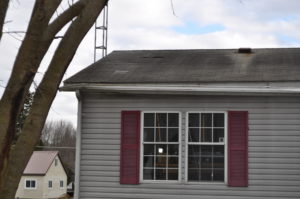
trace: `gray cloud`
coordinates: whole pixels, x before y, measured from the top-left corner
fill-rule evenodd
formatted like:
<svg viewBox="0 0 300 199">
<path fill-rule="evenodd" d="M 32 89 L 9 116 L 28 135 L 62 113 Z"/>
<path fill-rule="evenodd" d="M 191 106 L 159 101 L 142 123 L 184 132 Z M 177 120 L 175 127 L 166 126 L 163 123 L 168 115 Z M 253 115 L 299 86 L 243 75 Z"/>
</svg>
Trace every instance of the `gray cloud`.
<svg viewBox="0 0 300 199">
<path fill-rule="evenodd" d="M 181 0 L 173 0 L 176 16 L 173 15 L 171 5 L 169 0 L 151 0 L 146 1 L 136 0 L 122 0 L 120 1 L 110 1 L 109 6 L 109 51 L 124 49 L 178 49 L 201 48 L 226 48 L 251 47 L 293 47 L 299 45 L 300 39 L 300 34 L 298 30 L 300 21 L 300 16 L 299 12 L 300 0 L 291 0 L 287 1 L 277 0 L 192 0 L 185 1 Z M 70 93 L 59 92 L 49 113 L 48 120 L 67 119 L 76 124 L 77 102 L 75 95 Z M 69 68 L 64 76 L 64 80 L 89 65 L 93 62 L 93 30 L 91 30 L 78 49 L 76 54 Z M 7 35 L 6 34 L 0 44 L 0 51 L 1 69 L 0 76 L 0 86 L 6 83 L 18 48 L 20 43 Z M 20 1 L 20 6 L 15 0 L 10 9 L 8 19 L 14 21 L 6 25 L 7 30 L 25 30 L 29 19 L 33 0 Z M 212 24 L 218 24 L 225 28 L 223 30 L 207 34 L 185 34 L 174 29 L 175 26 L 182 26 L 191 21 L 200 27 Z M 59 41 L 55 41 L 47 56 L 43 61 L 41 72 L 36 80 L 39 81 L 53 53 L 55 47 Z M 0 87 L 0 95 L 4 89 Z"/>
</svg>

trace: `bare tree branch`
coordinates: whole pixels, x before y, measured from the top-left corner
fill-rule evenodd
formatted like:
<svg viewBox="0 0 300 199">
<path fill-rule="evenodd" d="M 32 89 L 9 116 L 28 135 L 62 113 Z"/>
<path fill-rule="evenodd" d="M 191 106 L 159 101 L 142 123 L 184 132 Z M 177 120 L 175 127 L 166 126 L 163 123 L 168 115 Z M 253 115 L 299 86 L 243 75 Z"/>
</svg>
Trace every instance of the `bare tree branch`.
<svg viewBox="0 0 300 199">
<path fill-rule="evenodd" d="M 50 24 L 49 25 L 46 31 L 44 40 L 46 41 L 48 40 L 52 40 L 59 31 L 68 23 L 75 17 L 78 16 L 78 15 L 84 7 L 84 5 L 83 1 L 79 1 L 73 5 L 67 10 L 65 11 L 60 15 Z"/>
<path fill-rule="evenodd" d="M 174 0 L 170 0 L 171 6 L 172 11 L 173 15 L 177 17 L 176 13 L 175 12 L 173 1 Z"/>
<path fill-rule="evenodd" d="M 9 155 L 10 148 L 8 147 L 11 143 L 15 134 L 15 121 L 23 107 L 23 103 L 26 97 L 38 67 L 43 57 L 39 56 L 41 48 L 40 46 L 42 42 L 43 34 L 47 27 L 53 13 L 61 2 L 61 0 L 36 0 L 33 10 L 30 22 L 23 41 L 17 55 L 10 78 L 7 85 L 0 102 L 0 172 L 5 164 L 4 158 L 5 160 L 4 154 Z M 1 187 L 1 180 L 0 182 L 0 189 Z"/>
<path fill-rule="evenodd" d="M 9 0 L 0 0 L 0 40 L 1 42 L 3 27 L 5 22 L 4 22 L 6 15 L 9 3 Z"/>
</svg>

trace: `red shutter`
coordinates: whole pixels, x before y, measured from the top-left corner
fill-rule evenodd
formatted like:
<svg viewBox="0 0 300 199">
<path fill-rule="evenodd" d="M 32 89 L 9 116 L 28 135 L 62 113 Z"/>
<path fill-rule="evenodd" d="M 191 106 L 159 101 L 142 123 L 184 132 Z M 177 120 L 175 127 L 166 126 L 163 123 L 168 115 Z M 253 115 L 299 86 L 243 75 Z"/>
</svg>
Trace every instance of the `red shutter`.
<svg viewBox="0 0 300 199">
<path fill-rule="evenodd" d="M 120 184 L 139 184 L 139 169 L 140 139 L 140 111 L 122 111 L 121 116 L 121 141 L 120 164 Z"/>
<path fill-rule="evenodd" d="M 228 116 L 228 174 L 228 185 L 235 187 L 248 187 L 248 111 L 229 111 Z"/>
</svg>

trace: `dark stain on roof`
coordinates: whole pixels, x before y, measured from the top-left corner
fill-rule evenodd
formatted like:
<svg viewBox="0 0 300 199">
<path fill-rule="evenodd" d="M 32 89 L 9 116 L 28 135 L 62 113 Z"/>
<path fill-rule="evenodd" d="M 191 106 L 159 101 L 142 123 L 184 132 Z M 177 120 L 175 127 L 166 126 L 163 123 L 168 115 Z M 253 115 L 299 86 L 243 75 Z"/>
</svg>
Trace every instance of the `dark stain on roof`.
<svg viewBox="0 0 300 199">
<path fill-rule="evenodd" d="M 114 51 L 106 57 L 93 64 L 66 80 L 65 84 L 90 83 L 102 83 L 106 84 L 131 83 L 186 83 L 219 82 L 267 82 L 296 81 L 300 81 L 300 48 L 272 48 L 268 49 L 251 49 L 251 53 L 239 53 L 237 49 L 222 49 L 200 50 L 145 50 L 123 51 Z"/>
</svg>

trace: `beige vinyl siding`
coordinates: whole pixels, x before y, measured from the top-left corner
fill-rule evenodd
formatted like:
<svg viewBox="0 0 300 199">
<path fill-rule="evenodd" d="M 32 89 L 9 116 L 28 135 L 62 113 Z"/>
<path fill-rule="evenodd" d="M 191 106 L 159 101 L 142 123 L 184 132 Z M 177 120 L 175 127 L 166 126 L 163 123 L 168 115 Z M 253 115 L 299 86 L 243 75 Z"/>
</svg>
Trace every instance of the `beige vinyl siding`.
<svg viewBox="0 0 300 199">
<path fill-rule="evenodd" d="M 29 175 L 25 176 L 22 176 L 20 181 L 19 184 L 18 189 L 16 193 L 16 197 L 23 198 L 43 198 L 43 176 Z M 32 189 L 25 188 L 25 181 L 28 180 L 35 180 L 36 182 L 36 188 Z"/>
<path fill-rule="evenodd" d="M 80 199 L 89 199 L 103 198 L 110 199 L 124 198 L 157 199 L 231 199 L 300 198 L 300 102 L 299 97 L 262 97 L 214 96 L 136 95 L 105 95 L 84 93 L 83 97 L 82 112 L 80 182 Z M 249 111 L 249 187 L 244 188 L 230 187 L 223 183 L 185 183 L 185 168 L 181 169 L 182 178 L 180 182 L 174 183 L 144 183 L 137 185 L 119 185 L 119 179 L 120 119 L 122 110 L 159 111 L 180 111 L 182 115 L 182 167 L 185 167 L 185 133 L 186 111 L 215 111 L 244 110 Z"/>
<path fill-rule="evenodd" d="M 57 157 L 56 157 L 58 161 L 56 167 L 55 164 L 55 160 L 53 161 L 44 178 L 43 198 L 57 198 L 61 196 L 67 192 L 67 176 L 62 164 L 59 158 Z M 60 186 L 60 180 L 63 180 L 64 184 L 64 186 L 62 189 Z M 52 182 L 52 188 L 49 188 L 48 185 L 49 180 L 53 181 Z"/>
</svg>

